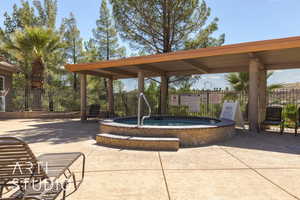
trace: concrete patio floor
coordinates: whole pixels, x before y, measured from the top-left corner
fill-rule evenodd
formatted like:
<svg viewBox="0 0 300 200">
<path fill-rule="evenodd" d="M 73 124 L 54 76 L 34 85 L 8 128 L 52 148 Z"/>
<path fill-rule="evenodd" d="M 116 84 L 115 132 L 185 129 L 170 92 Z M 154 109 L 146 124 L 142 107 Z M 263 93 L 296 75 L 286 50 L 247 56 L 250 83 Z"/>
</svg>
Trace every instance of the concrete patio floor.
<svg viewBox="0 0 300 200">
<path fill-rule="evenodd" d="M 98 124 L 93 122 L 83 123 L 77 120 L 59 120 L 24 119 L 20 120 L 0 120 L 0 136 L 17 136 L 28 142 L 35 153 L 39 154 L 53 152 L 63 152 L 82 151 L 87 157 L 86 178 L 79 191 L 68 199 L 77 200 L 89 200 L 93 199 L 110 200 L 195 200 L 203 199 L 216 200 L 229 200 L 233 199 L 248 200 L 287 200 L 300 199 L 300 138 L 290 134 L 281 135 L 272 133 L 253 134 L 249 133 L 239 133 L 230 140 L 210 146 L 181 149 L 177 152 L 162 152 L 126 150 L 109 148 L 96 145 L 94 137 L 98 129 Z"/>
</svg>

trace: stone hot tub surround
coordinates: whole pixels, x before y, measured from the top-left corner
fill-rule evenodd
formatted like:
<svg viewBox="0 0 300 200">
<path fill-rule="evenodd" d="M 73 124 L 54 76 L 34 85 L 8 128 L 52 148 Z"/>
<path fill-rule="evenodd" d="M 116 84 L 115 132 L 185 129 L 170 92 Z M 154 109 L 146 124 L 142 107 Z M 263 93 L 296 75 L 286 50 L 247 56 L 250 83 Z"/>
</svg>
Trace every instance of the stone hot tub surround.
<svg viewBox="0 0 300 200">
<path fill-rule="evenodd" d="M 230 120 L 222 119 L 216 119 L 204 117 L 182 117 L 160 116 L 154 116 L 150 118 L 149 123 L 156 124 L 155 120 L 163 125 L 148 125 L 146 120 L 145 125 L 139 127 L 135 124 L 129 124 L 134 122 L 135 117 L 120 118 L 112 120 L 104 120 L 100 122 L 100 133 L 107 133 L 116 135 L 138 137 L 151 137 L 160 138 L 170 137 L 179 138 L 181 148 L 182 147 L 188 147 L 205 145 L 213 143 L 224 140 L 232 136 L 234 132 L 235 122 Z M 179 124 L 182 122 L 185 125 L 171 125 L 173 120 Z M 166 125 L 165 121 L 172 122 Z M 193 122 L 190 124 L 188 123 Z"/>
</svg>

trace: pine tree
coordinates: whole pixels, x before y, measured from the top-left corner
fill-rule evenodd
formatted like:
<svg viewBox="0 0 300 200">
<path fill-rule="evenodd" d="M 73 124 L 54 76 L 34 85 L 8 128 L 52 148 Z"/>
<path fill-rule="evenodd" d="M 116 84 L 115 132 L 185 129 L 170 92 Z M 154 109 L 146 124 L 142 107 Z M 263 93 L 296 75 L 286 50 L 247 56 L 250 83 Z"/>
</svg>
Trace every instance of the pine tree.
<svg viewBox="0 0 300 200">
<path fill-rule="evenodd" d="M 107 60 L 119 58 L 125 56 L 125 48 L 119 46 L 119 44 L 117 32 L 114 26 L 114 23 L 109 10 L 107 6 L 107 0 L 102 0 L 99 17 L 96 22 L 96 27 L 93 31 L 93 39 L 88 43 L 93 47 L 97 49 L 97 60 Z M 92 77 L 89 79 L 92 85 L 102 85 L 105 92 L 106 90 L 106 96 L 108 96 L 107 85 L 105 78 Z M 93 51 L 89 54 L 93 55 L 94 48 L 89 49 Z M 100 94 L 97 96 L 100 98 Z"/>
<path fill-rule="evenodd" d="M 120 32 L 122 37 L 130 42 L 134 48 L 150 53 L 162 53 L 175 51 L 188 48 L 192 48 L 205 47 L 211 45 L 221 45 L 224 41 L 224 35 L 221 35 L 220 38 L 214 38 L 211 36 L 218 28 L 218 18 L 214 18 L 209 24 L 207 19 L 211 16 L 211 11 L 204 1 L 200 0 L 169 0 L 149 1 L 131 0 L 111 0 L 113 7 L 113 12 L 116 19 L 117 28 Z"/>
<path fill-rule="evenodd" d="M 106 0 L 102 0 L 101 6 L 100 9 L 100 16 L 98 20 L 96 22 L 96 27 L 93 31 L 94 40 L 95 40 L 98 50 L 99 58 L 107 60 L 111 60 L 109 59 L 124 57 L 125 55 L 125 48 L 120 47 L 119 44 L 118 39 L 117 32 L 114 26 L 114 25 L 109 9 L 107 8 L 107 4 Z"/>
<path fill-rule="evenodd" d="M 143 1 L 142 4 L 140 0 L 111 0 L 113 11 L 116 21 L 117 28 L 120 32 L 121 37 L 129 42 L 131 47 L 141 52 L 149 54 L 164 53 L 185 49 L 204 48 L 210 46 L 221 46 L 224 42 L 225 36 L 224 34 L 215 39 L 212 35 L 218 28 L 218 18 L 214 18 L 209 22 L 211 11 L 204 0 L 167 0 Z M 193 77 L 172 77 L 169 83 L 180 80 L 184 80 L 185 83 L 194 81 L 189 79 L 200 78 L 195 76 Z"/>
<path fill-rule="evenodd" d="M 99 59 L 97 47 L 96 48 L 95 40 L 91 39 L 89 40 L 84 42 L 84 62 L 95 62 Z"/>
<path fill-rule="evenodd" d="M 43 25 L 51 29 L 55 29 L 57 14 L 57 0 L 44 0 L 42 5 L 41 0 L 34 0 L 33 3 L 39 14 L 38 17 L 40 25 Z"/>
<path fill-rule="evenodd" d="M 63 36 L 63 40 L 66 46 L 64 53 L 65 53 L 65 57 L 69 63 L 75 64 L 79 62 L 83 59 L 83 41 L 81 37 L 80 36 L 80 32 L 77 26 L 76 20 L 74 15 L 72 14 L 74 13 L 70 13 L 70 15 L 68 18 L 64 18 L 61 27 L 61 33 Z M 73 90 L 76 92 L 78 88 L 78 81 L 77 74 L 73 73 L 72 81 L 73 83 Z"/>
</svg>

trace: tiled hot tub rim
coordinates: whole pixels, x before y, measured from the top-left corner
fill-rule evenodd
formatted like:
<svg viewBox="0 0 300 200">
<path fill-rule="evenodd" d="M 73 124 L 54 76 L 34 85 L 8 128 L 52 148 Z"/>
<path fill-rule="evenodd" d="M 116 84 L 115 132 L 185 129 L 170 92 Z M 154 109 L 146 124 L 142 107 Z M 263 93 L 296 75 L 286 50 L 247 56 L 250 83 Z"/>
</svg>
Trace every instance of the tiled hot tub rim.
<svg viewBox="0 0 300 200">
<path fill-rule="evenodd" d="M 117 122 L 115 121 L 120 120 L 127 120 L 134 119 L 138 118 L 135 116 L 116 118 L 112 119 L 108 119 L 100 121 L 100 124 L 109 125 L 116 127 L 129 128 L 138 128 L 143 129 L 143 128 L 164 129 L 164 130 L 171 129 L 169 130 L 178 129 L 200 129 L 198 128 L 205 129 L 209 129 L 213 128 L 226 127 L 235 125 L 235 122 L 231 120 L 225 119 L 219 119 L 208 117 L 204 117 L 184 116 L 172 116 L 154 115 L 156 116 L 151 116 L 151 118 L 158 118 L 160 117 L 164 119 L 186 119 L 184 120 L 191 119 L 195 120 L 206 119 L 216 120 L 221 121 L 216 124 L 212 125 L 198 125 L 178 126 L 166 126 L 148 125 L 138 126 L 134 124 L 128 124 Z"/>
</svg>

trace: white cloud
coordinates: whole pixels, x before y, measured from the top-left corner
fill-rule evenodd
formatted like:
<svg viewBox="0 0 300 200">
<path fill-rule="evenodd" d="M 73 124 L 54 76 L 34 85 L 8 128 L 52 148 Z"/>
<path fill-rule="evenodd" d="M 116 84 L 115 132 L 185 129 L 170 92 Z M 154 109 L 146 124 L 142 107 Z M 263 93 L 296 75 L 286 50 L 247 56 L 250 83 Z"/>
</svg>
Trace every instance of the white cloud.
<svg viewBox="0 0 300 200">
<path fill-rule="evenodd" d="M 283 70 L 275 70 L 272 72 L 277 73 L 281 73 L 285 71 Z"/>
<path fill-rule="evenodd" d="M 206 76 L 204 77 L 201 78 L 205 80 L 214 79 L 221 79 L 221 77 L 219 76 Z"/>
</svg>

